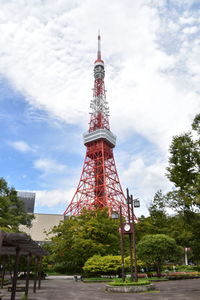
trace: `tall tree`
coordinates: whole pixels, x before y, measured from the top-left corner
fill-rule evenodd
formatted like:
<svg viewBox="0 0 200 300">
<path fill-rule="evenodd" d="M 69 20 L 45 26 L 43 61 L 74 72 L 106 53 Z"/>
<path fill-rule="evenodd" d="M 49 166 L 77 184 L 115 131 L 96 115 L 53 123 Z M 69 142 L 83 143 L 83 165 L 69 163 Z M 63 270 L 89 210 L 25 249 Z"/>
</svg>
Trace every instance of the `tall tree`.
<svg viewBox="0 0 200 300">
<path fill-rule="evenodd" d="M 171 218 L 169 229 L 169 235 L 175 238 L 179 245 L 186 247 L 193 247 L 194 261 L 199 261 L 200 257 L 198 254 L 198 248 L 200 244 L 199 231 L 199 227 L 196 225 L 200 223 L 200 113 L 194 119 L 192 126 L 192 131 L 178 136 L 173 137 L 171 145 L 169 150 L 170 154 L 169 159 L 169 165 L 167 169 L 167 175 L 170 181 L 174 183 L 174 189 L 166 195 L 166 204 L 177 212 L 177 214 Z"/>
<path fill-rule="evenodd" d="M 170 154 L 169 161 L 169 165 L 167 169 L 167 176 L 172 183 L 173 181 L 175 188 L 172 192 L 168 193 L 168 205 L 177 211 L 181 211 L 187 214 L 187 211 L 191 210 L 200 209 L 200 115 L 197 115 L 194 120 L 192 126 L 193 130 L 196 131 L 196 138 L 194 138 L 194 134 L 191 132 L 183 134 L 173 137 L 171 145 L 169 150 Z"/>
<path fill-rule="evenodd" d="M 108 215 L 107 210 L 99 210 L 95 211 L 85 211 L 80 216 L 74 217 L 69 217 L 52 231 L 55 235 L 52 239 L 52 249 L 53 253 L 52 256 L 53 261 L 60 266 L 60 271 L 65 272 L 75 271 L 80 271 L 86 260 L 94 255 L 110 255 L 108 254 L 118 255 L 120 250 L 119 243 L 119 220 L 111 219 Z"/>
<path fill-rule="evenodd" d="M 196 130 L 199 135 L 200 135 L 200 114 L 197 114 L 194 119 L 192 125 L 193 130 Z"/>
<path fill-rule="evenodd" d="M 149 234 L 168 234 L 169 226 L 170 222 L 170 218 L 167 214 L 166 209 L 166 202 L 165 204 L 166 199 L 161 190 L 160 190 L 156 192 L 152 202 L 149 208 L 149 215 L 148 217 L 140 216 L 139 221 L 136 225 L 136 229 L 137 239 L 140 240 L 144 235 Z"/>
<path fill-rule="evenodd" d="M 10 188 L 5 180 L 6 179 L 0 178 L 0 229 L 13 231 L 18 231 L 19 229 L 19 225 L 25 225 L 30 226 L 33 215 L 31 215 L 27 214 L 23 201 L 22 201 L 17 197 L 17 193 L 15 189 L 12 187 Z"/>
<path fill-rule="evenodd" d="M 156 234 L 154 235 L 148 235 L 144 236 L 138 244 L 137 251 L 137 252 L 139 259 L 140 259 L 148 264 L 152 264 L 156 268 L 158 277 L 159 276 L 161 276 L 161 268 L 163 264 L 169 261 L 172 262 L 176 262 L 180 258 L 182 253 L 181 248 L 177 246 L 175 240 L 166 235 L 162 234 Z"/>
<path fill-rule="evenodd" d="M 152 202 L 149 208 L 150 217 L 152 221 L 152 223 L 154 227 L 156 232 L 153 233 L 165 233 L 165 231 L 169 224 L 168 220 L 168 216 L 166 210 L 166 196 L 164 195 L 163 194 L 161 190 L 160 190 L 156 192 Z"/>
</svg>

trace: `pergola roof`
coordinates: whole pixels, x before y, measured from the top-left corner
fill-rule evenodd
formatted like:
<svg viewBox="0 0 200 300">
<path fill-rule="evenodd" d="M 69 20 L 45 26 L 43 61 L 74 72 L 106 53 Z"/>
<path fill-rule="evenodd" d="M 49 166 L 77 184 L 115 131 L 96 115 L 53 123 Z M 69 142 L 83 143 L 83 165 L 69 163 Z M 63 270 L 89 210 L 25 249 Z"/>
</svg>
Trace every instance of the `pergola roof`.
<svg viewBox="0 0 200 300">
<path fill-rule="evenodd" d="M 41 257 L 47 255 L 48 253 L 44 250 L 34 241 L 26 234 L 22 233 L 8 233 L 1 230 L 0 231 L 0 255 L 16 255 L 16 251 L 18 250 L 19 251 L 19 255 L 30 255 L 39 256 Z"/>
</svg>

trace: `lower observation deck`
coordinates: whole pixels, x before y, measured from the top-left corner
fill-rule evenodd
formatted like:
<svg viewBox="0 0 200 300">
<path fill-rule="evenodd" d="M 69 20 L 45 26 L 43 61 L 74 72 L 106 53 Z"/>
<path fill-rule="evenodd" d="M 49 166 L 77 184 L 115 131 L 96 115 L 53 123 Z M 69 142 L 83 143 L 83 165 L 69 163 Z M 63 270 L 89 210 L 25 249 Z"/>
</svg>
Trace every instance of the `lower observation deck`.
<svg viewBox="0 0 200 300">
<path fill-rule="evenodd" d="M 106 129 L 97 129 L 97 130 L 90 132 L 87 133 L 83 135 L 84 143 L 85 146 L 87 143 L 95 141 L 101 139 L 106 141 L 110 144 L 112 148 L 115 147 L 116 143 L 116 136 L 110 131 Z"/>
</svg>

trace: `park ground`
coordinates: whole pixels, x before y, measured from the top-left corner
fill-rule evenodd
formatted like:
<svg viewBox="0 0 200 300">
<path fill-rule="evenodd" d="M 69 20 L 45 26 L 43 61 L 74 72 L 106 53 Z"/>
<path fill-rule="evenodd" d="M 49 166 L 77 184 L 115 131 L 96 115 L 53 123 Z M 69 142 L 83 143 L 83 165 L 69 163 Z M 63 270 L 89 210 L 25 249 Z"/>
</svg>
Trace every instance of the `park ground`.
<svg viewBox="0 0 200 300">
<path fill-rule="evenodd" d="M 200 279 L 174 280 L 173 281 L 159 282 L 155 283 L 156 287 L 156 291 L 149 293 L 131 294 L 127 294 L 109 293 L 105 291 L 105 287 L 106 283 L 85 283 L 80 281 L 76 282 L 74 280 L 70 280 L 58 278 L 59 279 L 43 280 L 41 288 L 34 295 L 31 288 L 30 290 L 28 299 L 31 300 L 86 300 L 127 300 L 131 299 L 138 300 L 146 300 L 150 299 L 155 300 L 200 300 Z M 23 299 L 21 293 L 17 293 L 16 300 Z M 4 300 L 10 299 L 10 296 L 5 295 Z"/>
</svg>

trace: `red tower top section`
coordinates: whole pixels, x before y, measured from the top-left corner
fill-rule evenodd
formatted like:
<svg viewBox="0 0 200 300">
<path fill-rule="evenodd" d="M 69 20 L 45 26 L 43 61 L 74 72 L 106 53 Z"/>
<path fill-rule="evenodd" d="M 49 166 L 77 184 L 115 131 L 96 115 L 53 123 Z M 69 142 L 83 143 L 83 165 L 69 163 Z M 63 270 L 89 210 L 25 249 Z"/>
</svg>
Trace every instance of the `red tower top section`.
<svg viewBox="0 0 200 300">
<path fill-rule="evenodd" d="M 101 57 L 101 37 L 99 32 L 98 37 L 98 44 L 97 59 L 95 60 L 94 67 L 94 78 L 93 99 L 90 106 L 92 110 L 91 113 L 91 117 L 89 127 L 89 132 L 96 131 L 94 130 L 101 129 L 105 129 L 110 130 L 109 122 L 108 118 L 109 114 L 108 104 L 106 100 L 105 88 L 104 81 L 105 73 L 104 66 L 104 62 Z"/>
<path fill-rule="evenodd" d="M 101 61 L 101 40 L 100 31 L 98 34 L 98 45 L 97 60 L 96 59 L 95 64 L 96 62 L 100 62 L 104 63 L 102 59 Z"/>
</svg>

